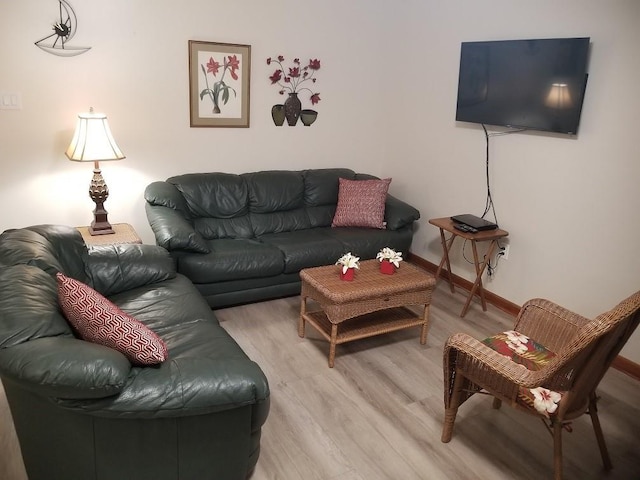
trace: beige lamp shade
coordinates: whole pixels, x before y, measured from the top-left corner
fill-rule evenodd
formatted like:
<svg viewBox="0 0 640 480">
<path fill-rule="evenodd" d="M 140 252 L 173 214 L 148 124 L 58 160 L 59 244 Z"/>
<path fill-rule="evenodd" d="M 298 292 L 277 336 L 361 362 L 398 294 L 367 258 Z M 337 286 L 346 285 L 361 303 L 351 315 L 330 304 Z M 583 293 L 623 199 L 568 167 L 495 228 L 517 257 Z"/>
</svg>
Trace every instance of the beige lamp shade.
<svg viewBox="0 0 640 480">
<path fill-rule="evenodd" d="M 100 161 L 119 160 L 125 157 L 117 145 L 111 133 L 106 115 L 101 113 L 94 113 L 92 108 L 89 113 L 79 113 L 74 135 L 70 144 L 66 152 L 67 157 L 71 160 L 76 161 Z"/>
<path fill-rule="evenodd" d="M 567 84 L 563 83 L 553 83 L 548 93 L 547 97 L 545 101 L 546 106 L 553 108 L 560 109 L 564 109 L 568 108 L 572 106 L 572 101 L 569 89 Z"/>
</svg>

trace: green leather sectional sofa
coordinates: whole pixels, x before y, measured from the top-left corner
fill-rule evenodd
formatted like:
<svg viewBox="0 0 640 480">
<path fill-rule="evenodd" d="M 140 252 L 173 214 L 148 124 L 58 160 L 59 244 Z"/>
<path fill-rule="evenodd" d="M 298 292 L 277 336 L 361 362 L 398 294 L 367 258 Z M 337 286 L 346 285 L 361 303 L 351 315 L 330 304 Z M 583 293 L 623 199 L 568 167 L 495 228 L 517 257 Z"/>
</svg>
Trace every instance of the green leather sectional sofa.
<svg viewBox="0 0 640 480">
<path fill-rule="evenodd" d="M 420 216 L 418 210 L 391 195 L 387 195 L 385 209 L 386 228 L 331 227 L 338 199 L 340 177 L 350 180 L 367 180 L 377 178 L 342 168 L 294 171 L 266 171 L 242 174 L 216 173 L 185 174 L 150 184 L 145 190 L 146 213 L 158 245 L 167 249 L 176 262 L 177 271 L 190 279 L 213 308 L 297 294 L 301 291 L 299 273 L 302 268 L 332 264 L 347 251 L 363 259 L 373 259 L 381 248 L 388 247 L 407 253 L 413 237 L 413 224 Z"/>
<path fill-rule="evenodd" d="M 71 227 L 36 226 L 4 232 L 0 237 L 0 374 L 14 421 L 29 480 L 241 480 L 250 475 L 259 457 L 261 428 L 269 412 L 269 389 L 265 375 L 218 323 L 209 305 L 186 277 L 175 273 L 174 263 L 165 250 L 155 245 L 126 245 L 86 248 L 79 231 Z M 59 307 L 55 274 L 59 272 L 89 285 L 126 312 L 136 317 L 162 338 L 168 347 L 168 359 L 157 366 L 133 366 L 120 351 L 76 338 Z"/>
</svg>

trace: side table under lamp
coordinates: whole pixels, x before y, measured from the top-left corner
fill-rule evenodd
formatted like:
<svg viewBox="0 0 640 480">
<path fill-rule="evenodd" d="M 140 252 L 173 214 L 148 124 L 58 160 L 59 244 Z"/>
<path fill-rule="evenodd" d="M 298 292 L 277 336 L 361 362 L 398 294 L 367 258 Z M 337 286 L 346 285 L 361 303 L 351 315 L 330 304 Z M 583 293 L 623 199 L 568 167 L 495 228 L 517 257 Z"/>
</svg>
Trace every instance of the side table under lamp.
<svg viewBox="0 0 640 480">
<path fill-rule="evenodd" d="M 89 195 L 96 205 L 93 221 L 88 229 L 89 235 L 97 235 L 114 234 L 115 232 L 107 218 L 107 212 L 103 206 L 108 196 L 109 192 L 99 166 L 99 161 L 119 160 L 125 158 L 112 136 L 105 114 L 92 112 L 94 108 L 90 108 L 90 113 L 78 113 L 78 120 L 73 138 L 66 152 L 67 157 L 71 160 L 85 162 L 94 161 L 93 177 L 89 189 Z"/>
</svg>

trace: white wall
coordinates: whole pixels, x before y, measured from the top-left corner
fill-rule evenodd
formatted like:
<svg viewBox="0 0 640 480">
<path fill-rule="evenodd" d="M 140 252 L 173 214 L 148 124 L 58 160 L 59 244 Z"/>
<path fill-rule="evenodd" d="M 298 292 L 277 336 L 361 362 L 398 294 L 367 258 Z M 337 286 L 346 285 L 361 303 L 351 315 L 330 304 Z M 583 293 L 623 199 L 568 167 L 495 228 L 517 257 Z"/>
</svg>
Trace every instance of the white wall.
<svg viewBox="0 0 640 480">
<path fill-rule="evenodd" d="M 91 106 L 107 114 L 116 140 L 128 158 L 101 165 L 111 193 L 106 205 L 111 222 L 131 222 L 147 242 L 154 241 L 144 214 L 142 193 L 147 183 L 179 173 L 201 171 L 243 172 L 264 169 L 346 166 L 358 171 L 393 177 L 392 192 L 416 205 L 423 212 L 412 251 L 435 263 L 441 255 L 437 230 L 426 222 L 429 218 L 465 212 L 480 214 L 485 207 L 484 138 L 481 127 L 454 122 L 460 41 L 582 36 L 592 37 L 590 74 L 578 138 L 528 132 L 491 139 L 492 192 L 500 225 L 510 232 L 511 255 L 486 287 L 517 304 L 537 295 L 549 298 L 586 315 L 596 315 L 639 288 L 640 262 L 634 243 L 640 232 L 637 216 L 640 198 L 634 184 L 640 173 L 633 123 L 640 104 L 636 83 L 639 76 L 640 2 L 633 0 L 540 0 L 536 2 L 439 0 L 330 0 L 321 2 L 192 0 L 180 3 L 166 0 L 108 1 L 70 0 L 78 17 L 79 29 L 71 44 L 93 48 L 79 57 L 63 58 L 44 53 L 32 44 L 49 32 L 58 8 L 55 0 L 0 1 L 0 90 L 22 93 L 23 110 L 0 112 L 0 230 L 40 223 L 88 224 L 93 206 L 87 194 L 92 166 L 68 161 L 63 153 L 72 135 L 76 115 Z M 250 129 L 189 128 L 187 46 L 189 39 L 252 45 Z M 271 71 L 265 58 L 279 54 L 322 59 L 316 87 L 321 93 L 318 121 L 311 127 L 274 127 L 270 117 L 270 106 L 283 100 L 267 78 Z M 636 335 L 622 354 L 640 364 L 640 335 Z M 458 254 L 453 270 L 471 280 L 472 268 Z"/>
<path fill-rule="evenodd" d="M 124 161 L 100 164 L 111 193 L 106 205 L 111 222 L 131 222 L 147 242 L 154 241 L 144 213 L 142 194 L 147 183 L 181 173 L 201 171 L 243 172 L 262 169 L 348 166 L 358 171 L 377 173 L 385 145 L 377 115 L 370 110 L 380 88 L 377 62 L 383 13 L 362 0 L 343 6 L 335 0 L 310 7 L 303 2 L 205 1 L 176 2 L 167 0 L 108 1 L 71 0 L 80 26 L 70 45 L 93 47 L 88 53 L 66 59 L 42 52 L 33 43 L 49 33 L 59 5 L 54 0 L 30 0 L 11 2 L 2 0 L 0 15 L 0 91 L 22 92 L 22 111 L 0 111 L 0 202 L 14 205 L 0 216 L 0 229 L 39 223 L 88 224 L 94 206 L 87 193 L 92 166 L 68 161 L 64 153 L 73 133 L 77 113 L 92 107 L 107 114 L 114 137 L 127 157 Z M 188 43 L 189 39 L 252 45 L 250 128 L 190 128 L 188 96 Z M 275 127 L 270 116 L 271 105 L 284 101 L 268 78 L 275 68 L 266 64 L 267 57 L 280 54 L 303 59 L 318 58 L 323 63 L 315 87 L 321 94 L 318 121 L 311 127 Z"/>
<path fill-rule="evenodd" d="M 437 264 L 441 255 L 438 230 L 427 223 L 429 218 L 467 212 L 481 215 L 485 205 L 485 139 L 481 126 L 454 122 L 460 42 L 464 41 L 589 36 L 592 43 L 588 83 L 579 134 L 576 138 L 542 133 L 525 133 L 491 138 L 490 145 L 490 170 L 492 194 L 500 226 L 509 231 L 510 255 L 508 261 L 501 261 L 496 275 L 486 283 L 488 289 L 518 304 L 537 296 L 551 299 L 587 316 L 598 315 L 640 288 L 640 257 L 638 249 L 640 197 L 637 185 L 640 174 L 640 161 L 637 144 L 637 117 L 640 105 L 637 82 L 640 75 L 640 2 L 629 0 L 589 0 L 514 2 L 509 0 L 430 2 L 411 0 L 400 2 L 403 10 L 394 23 L 394 41 L 405 46 L 395 79 L 402 83 L 392 98 L 400 102 L 402 114 L 390 129 L 391 152 L 408 167 L 399 169 L 396 161 L 383 165 L 383 175 L 393 174 L 395 186 L 401 185 L 406 197 L 419 206 L 423 217 L 411 250 Z M 640 334 L 636 333 L 622 354 L 640 363 Z M 458 256 L 453 270 L 471 280 L 473 267 Z"/>
</svg>

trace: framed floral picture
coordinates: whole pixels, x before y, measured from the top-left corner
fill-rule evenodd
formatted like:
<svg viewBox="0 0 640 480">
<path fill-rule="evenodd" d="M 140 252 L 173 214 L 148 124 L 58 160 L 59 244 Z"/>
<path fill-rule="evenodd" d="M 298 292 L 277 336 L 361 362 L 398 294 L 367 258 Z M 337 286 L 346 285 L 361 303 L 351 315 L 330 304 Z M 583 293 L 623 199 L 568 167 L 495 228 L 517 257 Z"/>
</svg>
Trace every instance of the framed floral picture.
<svg viewBox="0 0 640 480">
<path fill-rule="evenodd" d="M 189 86 L 190 108 L 190 127 L 249 127 L 251 45 L 245 45 L 208 42 L 189 40 Z"/>
</svg>

